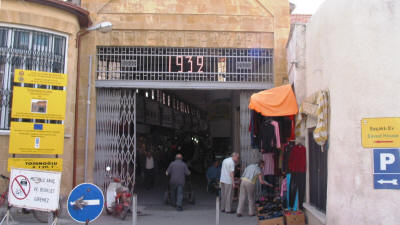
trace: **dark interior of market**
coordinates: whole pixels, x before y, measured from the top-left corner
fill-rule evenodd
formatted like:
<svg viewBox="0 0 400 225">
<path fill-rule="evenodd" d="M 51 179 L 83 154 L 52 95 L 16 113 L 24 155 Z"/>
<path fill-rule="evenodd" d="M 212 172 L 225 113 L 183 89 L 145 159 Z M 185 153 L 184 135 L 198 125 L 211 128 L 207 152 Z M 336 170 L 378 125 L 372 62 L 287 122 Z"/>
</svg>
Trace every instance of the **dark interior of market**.
<svg viewBox="0 0 400 225">
<path fill-rule="evenodd" d="M 232 126 L 233 122 L 232 117 L 232 91 L 207 91 L 181 90 L 173 91 L 151 90 L 137 90 L 137 125 L 136 129 L 137 135 L 137 177 L 139 181 L 144 176 L 143 171 L 144 165 L 139 165 L 143 162 L 146 152 L 150 152 L 154 159 L 157 172 L 162 177 L 170 162 L 174 160 L 176 154 L 181 153 L 194 176 L 202 174 L 205 180 L 204 175 L 208 167 L 212 164 L 214 160 L 220 160 L 232 151 Z M 139 189 L 142 182 L 137 182 Z"/>
</svg>

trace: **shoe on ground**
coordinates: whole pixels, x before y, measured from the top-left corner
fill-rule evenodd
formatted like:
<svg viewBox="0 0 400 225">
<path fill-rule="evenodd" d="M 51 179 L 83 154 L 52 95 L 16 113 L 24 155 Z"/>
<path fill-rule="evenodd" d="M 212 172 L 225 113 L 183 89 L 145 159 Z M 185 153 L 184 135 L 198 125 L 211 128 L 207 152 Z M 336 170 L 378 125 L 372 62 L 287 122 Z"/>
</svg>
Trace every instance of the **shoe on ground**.
<svg viewBox="0 0 400 225">
<path fill-rule="evenodd" d="M 236 212 L 232 211 L 226 211 L 227 214 L 234 214 Z"/>
<path fill-rule="evenodd" d="M 221 210 L 221 213 L 225 213 L 225 210 Z"/>
<path fill-rule="evenodd" d="M 177 207 L 177 211 L 183 211 L 183 208 L 179 206 Z"/>
<path fill-rule="evenodd" d="M 255 214 L 251 214 L 248 216 L 253 217 L 255 216 Z"/>
<path fill-rule="evenodd" d="M 237 217 L 242 217 L 242 215 L 241 214 L 237 214 Z"/>
</svg>

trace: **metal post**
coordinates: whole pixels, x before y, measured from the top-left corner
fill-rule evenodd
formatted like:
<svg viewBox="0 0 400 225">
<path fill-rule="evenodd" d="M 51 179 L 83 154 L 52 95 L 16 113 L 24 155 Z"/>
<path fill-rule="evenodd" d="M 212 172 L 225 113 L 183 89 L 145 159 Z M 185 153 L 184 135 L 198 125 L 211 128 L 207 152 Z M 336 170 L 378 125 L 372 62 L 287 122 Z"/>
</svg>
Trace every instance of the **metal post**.
<svg viewBox="0 0 400 225">
<path fill-rule="evenodd" d="M 88 155 L 88 151 L 89 125 L 90 110 L 90 106 L 91 102 L 90 103 L 91 91 L 91 85 L 92 67 L 92 55 L 90 55 L 89 58 L 89 68 L 88 79 L 87 104 L 86 126 L 85 141 L 85 152 L 84 171 L 84 181 L 87 182 L 87 173 Z"/>
<path fill-rule="evenodd" d="M 132 198 L 132 223 L 133 225 L 137 225 L 137 196 L 135 193 Z"/>
<path fill-rule="evenodd" d="M 218 195 L 216 198 L 216 225 L 219 225 L 220 223 L 220 200 Z"/>
<path fill-rule="evenodd" d="M 55 217 L 53 212 L 50 212 L 48 215 L 48 225 L 52 225 L 54 222 L 54 217 Z"/>
</svg>

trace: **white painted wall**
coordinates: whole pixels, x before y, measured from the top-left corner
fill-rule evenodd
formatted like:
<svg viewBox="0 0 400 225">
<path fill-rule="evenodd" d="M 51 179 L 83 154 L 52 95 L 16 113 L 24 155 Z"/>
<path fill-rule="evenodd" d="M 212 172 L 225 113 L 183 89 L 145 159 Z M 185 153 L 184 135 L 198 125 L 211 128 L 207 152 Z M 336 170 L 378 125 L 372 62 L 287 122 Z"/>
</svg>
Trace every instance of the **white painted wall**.
<svg viewBox="0 0 400 225">
<path fill-rule="evenodd" d="M 330 144 L 328 164 L 328 182 L 327 225 L 395 225 L 400 224 L 400 191 L 390 190 L 373 190 L 373 160 L 372 149 L 362 149 L 360 119 L 367 117 L 400 117 L 400 0 L 327 0 L 313 17 L 307 28 L 306 44 L 307 48 L 306 53 L 307 64 L 306 69 L 306 92 L 307 96 L 318 90 L 328 88 L 331 96 L 331 111 Z"/>
<path fill-rule="evenodd" d="M 294 89 L 296 97 L 298 103 L 302 102 L 306 96 L 305 95 L 306 84 L 305 79 L 306 70 L 305 68 L 306 64 L 306 60 L 305 56 L 306 52 L 306 40 L 305 42 L 306 34 L 306 24 L 292 24 L 291 27 L 292 31 L 287 47 L 287 58 L 288 66 L 287 64 L 289 83 L 294 85 Z"/>
</svg>

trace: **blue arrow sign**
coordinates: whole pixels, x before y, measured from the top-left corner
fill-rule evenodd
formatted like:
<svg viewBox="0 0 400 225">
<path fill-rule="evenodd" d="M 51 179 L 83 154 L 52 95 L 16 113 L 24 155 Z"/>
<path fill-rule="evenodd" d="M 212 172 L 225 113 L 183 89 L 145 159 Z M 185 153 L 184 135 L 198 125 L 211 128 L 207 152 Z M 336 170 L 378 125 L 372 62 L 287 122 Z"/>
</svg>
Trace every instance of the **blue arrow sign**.
<svg viewBox="0 0 400 225">
<path fill-rule="evenodd" d="M 103 210 L 104 202 L 104 197 L 102 192 L 99 187 L 93 184 L 87 183 L 82 183 L 74 188 L 71 192 L 68 198 L 67 206 L 69 215 L 76 221 L 81 223 L 85 223 L 86 221 L 91 222 L 97 219 L 101 214 Z"/>
<path fill-rule="evenodd" d="M 400 189 L 400 174 L 374 174 L 374 188 L 377 189 Z"/>
</svg>

